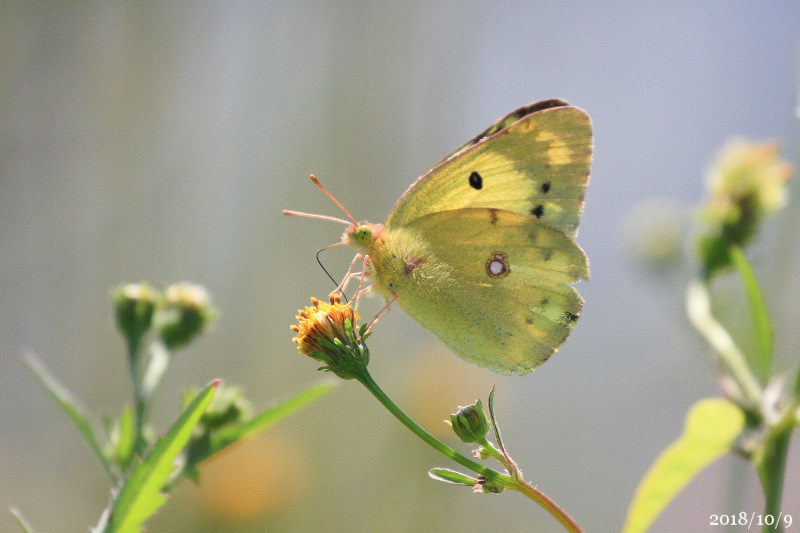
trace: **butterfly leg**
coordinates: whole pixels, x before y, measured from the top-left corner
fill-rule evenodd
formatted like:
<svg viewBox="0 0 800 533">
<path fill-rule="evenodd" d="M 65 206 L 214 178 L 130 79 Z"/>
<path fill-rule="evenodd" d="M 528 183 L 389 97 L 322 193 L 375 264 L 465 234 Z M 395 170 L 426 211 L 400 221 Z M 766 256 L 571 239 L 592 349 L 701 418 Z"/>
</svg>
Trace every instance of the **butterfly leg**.
<svg viewBox="0 0 800 533">
<path fill-rule="evenodd" d="M 362 258 L 362 271 L 359 273 L 354 273 L 353 276 L 360 276 L 360 282 L 358 287 L 354 295 L 354 308 L 357 309 L 362 295 L 371 289 L 371 286 L 365 286 L 369 263 L 370 259 L 368 255 L 364 255 Z"/>
<path fill-rule="evenodd" d="M 353 268 L 354 268 L 357 261 L 361 259 L 363 263 L 364 256 L 360 254 L 356 254 L 347 271 L 347 272 L 342 281 L 330 294 L 330 295 L 334 295 L 338 293 L 343 294 L 352 278 L 358 277 L 362 277 L 362 285 L 363 283 L 364 272 L 353 272 Z"/>
<path fill-rule="evenodd" d="M 394 294 L 393 298 L 379 311 L 368 325 L 364 333 L 369 333 L 374 325 L 378 322 L 380 318 L 387 313 L 390 309 L 391 304 L 397 300 L 398 296 L 397 294 Z M 364 291 L 369 290 L 370 287 L 368 287 Z"/>
</svg>

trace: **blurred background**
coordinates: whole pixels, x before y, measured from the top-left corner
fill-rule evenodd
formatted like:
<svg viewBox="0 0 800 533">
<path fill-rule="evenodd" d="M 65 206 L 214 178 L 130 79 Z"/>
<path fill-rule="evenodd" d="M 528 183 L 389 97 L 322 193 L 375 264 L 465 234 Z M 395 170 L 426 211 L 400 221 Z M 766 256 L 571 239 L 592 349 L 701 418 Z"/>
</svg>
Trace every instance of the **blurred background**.
<svg viewBox="0 0 800 533">
<path fill-rule="evenodd" d="M 590 258 L 592 279 L 577 286 L 587 304 L 570 341 L 545 365 L 525 378 L 499 376 L 461 361 L 399 310 L 383 319 L 370 340 L 373 376 L 402 407 L 451 444 L 467 451 L 440 421 L 496 386 L 497 409 L 506 444 L 528 479 L 566 509 L 587 531 L 619 531 L 636 484 L 658 453 L 680 434 L 686 410 L 700 398 L 718 395 L 709 351 L 684 318 L 683 294 L 697 267 L 689 259 L 695 208 L 705 196 L 704 174 L 729 136 L 779 139 L 790 161 L 798 160 L 797 80 L 800 63 L 800 4 L 792 0 L 758 3 L 554 2 L 340 2 L 0 3 L 0 500 L 0 531 L 17 530 L 6 508 L 16 505 L 40 532 L 86 531 L 110 498 L 106 477 L 80 435 L 25 369 L 19 355 L 32 350 L 81 399 L 95 420 L 117 413 L 131 396 L 123 344 L 113 326 L 109 294 L 120 283 L 146 280 L 160 287 L 183 279 L 206 285 L 221 315 L 213 331 L 179 354 L 164 382 L 154 419 L 163 432 L 176 415 L 182 389 L 220 377 L 243 386 L 257 409 L 322 379 L 316 362 L 296 354 L 289 325 L 310 296 L 324 297 L 333 287 L 314 259 L 316 250 L 339 240 L 342 228 L 327 221 L 282 217 L 281 208 L 342 216 L 336 207 L 307 178 L 312 172 L 358 218 L 381 223 L 401 192 L 431 165 L 506 113 L 532 101 L 558 96 L 588 111 L 594 123 L 595 157 L 578 241 Z M 428 479 L 429 467 L 454 467 L 411 435 L 357 384 L 349 381 L 311 407 L 206 466 L 200 487 L 184 482 L 149 525 L 148 531 L 333 531 L 457 531 L 482 523 L 491 531 L 559 531 L 550 515 L 517 494 L 481 495 Z M 793 183 L 794 201 L 766 225 L 761 240 L 749 251 L 777 325 L 777 368 L 794 370 L 800 348 L 800 267 L 798 186 Z M 763 509 L 757 478 L 745 462 L 728 457 L 704 472 L 662 516 L 653 531 L 710 530 L 709 515 Z M 800 523 L 800 446 L 795 438 L 788 467 L 783 510 Z M 732 325 L 743 314 L 736 277 L 718 287 L 722 318 Z M 327 268 L 339 278 L 353 254 L 339 247 L 322 255 Z M 654 262 L 654 238 L 671 252 Z M 381 308 L 375 299 L 364 304 L 365 317 Z"/>
</svg>

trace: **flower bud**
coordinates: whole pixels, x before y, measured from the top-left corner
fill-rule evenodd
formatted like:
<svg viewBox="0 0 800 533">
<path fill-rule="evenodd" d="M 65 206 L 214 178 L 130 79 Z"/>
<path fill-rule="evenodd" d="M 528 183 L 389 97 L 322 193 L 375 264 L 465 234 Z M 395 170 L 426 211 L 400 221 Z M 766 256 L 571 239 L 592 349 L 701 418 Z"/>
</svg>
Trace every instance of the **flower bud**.
<svg viewBox="0 0 800 533">
<path fill-rule="evenodd" d="M 485 441 L 485 436 L 490 429 L 490 425 L 482 407 L 482 403 L 479 399 L 475 404 L 460 408 L 458 412 L 450 416 L 449 424 L 462 441 L 466 443 L 481 443 Z"/>
<path fill-rule="evenodd" d="M 164 308 L 160 310 L 156 317 L 158 333 L 168 350 L 173 350 L 185 346 L 206 328 L 214 318 L 216 313 L 210 303 L 208 294 L 204 286 L 184 282 L 170 286 L 165 290 Z"/>
<path fill-rule="evenodd" d="M 128 284 L 118 287 L 112 295 L 115 309 L 116 325 L 127 340 L 132 353 L 136 351 L 144 335 L 150 328 L 160 294 L 147 283 L 139 283 L 137 284 Z"/>
<path fill-rule="evenodd" d="M 710 276 L 715 270 L 731 265 L 729 251 L 732 246 L 745 247 L 756 233 L 764 217 L 783 207 L 786 202 L 786 185 L 793 172 L 793 167 L 779 157 L 779 146 L 775 143 L 764 142 L 760 143 L 748 142 L 741 139 L 733 139 L 722 151 L 716 165 L 710 172 L 708 186 L 711 196 L 702 209 L 702 213 L 706 226 L 698 241 L 698 245 L 706 277 Z"/>
</svg>

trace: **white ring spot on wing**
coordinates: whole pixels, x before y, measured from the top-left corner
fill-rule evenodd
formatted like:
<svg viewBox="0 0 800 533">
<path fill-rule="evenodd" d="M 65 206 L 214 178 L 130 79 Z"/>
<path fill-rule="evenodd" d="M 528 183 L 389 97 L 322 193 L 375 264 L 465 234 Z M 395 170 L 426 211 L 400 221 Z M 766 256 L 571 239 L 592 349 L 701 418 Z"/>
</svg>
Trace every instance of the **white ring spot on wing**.
<svg viewBox="0 0 800 533">
<path fill-rule="evenodd" d="M 503 252 L 495 252 L 486 263 L 485 267 L 488 275 L 493 278 L 500 279 L 506 276 L 510 273 L 510 268 L 508 264 L 507 257 Z"/>
</svg>

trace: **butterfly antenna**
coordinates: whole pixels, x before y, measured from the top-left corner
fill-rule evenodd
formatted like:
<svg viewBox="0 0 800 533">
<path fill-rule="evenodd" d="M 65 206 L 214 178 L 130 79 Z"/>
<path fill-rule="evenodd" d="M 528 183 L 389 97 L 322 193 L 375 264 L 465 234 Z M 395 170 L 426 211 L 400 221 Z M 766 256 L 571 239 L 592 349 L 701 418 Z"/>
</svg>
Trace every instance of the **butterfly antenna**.
<svg viewBox="0 0 800 533">
<path fill-rule="evenodd" d="M 351 215 L 337 199 L 323 187 L 317 178 L 313 174 L 310 175 L 310 179 L 343 211 L 352 222 L 354 224 L 358 224 L 355 220 Z"/>
<path fill-rule="evenodd" d="M 351 222 L 338 218 L 330 216 L 317 214 L 308 213 L 291 210 L 283 210 L 282 213 L 283 215 L 296 216 L 326 220 L 337 222 L 350 226 Z"/>
</svg>

